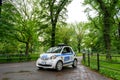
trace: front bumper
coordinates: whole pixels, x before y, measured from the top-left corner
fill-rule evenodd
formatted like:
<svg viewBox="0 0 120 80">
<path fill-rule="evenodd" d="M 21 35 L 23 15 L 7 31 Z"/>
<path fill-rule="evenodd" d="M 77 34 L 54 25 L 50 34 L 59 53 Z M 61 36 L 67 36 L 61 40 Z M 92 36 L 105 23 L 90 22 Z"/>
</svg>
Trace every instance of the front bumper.
<svg viewBox="0 0 120 80">
<path fill-rule="evenodd" d="M 39 58 L 36 63 L 36 66 L 42 68 L 48 68 L 53 69 L 51 68 L 55 69 L 56 63 L 56 61 L 52 60 L 42 60 Z"/>
</svg>

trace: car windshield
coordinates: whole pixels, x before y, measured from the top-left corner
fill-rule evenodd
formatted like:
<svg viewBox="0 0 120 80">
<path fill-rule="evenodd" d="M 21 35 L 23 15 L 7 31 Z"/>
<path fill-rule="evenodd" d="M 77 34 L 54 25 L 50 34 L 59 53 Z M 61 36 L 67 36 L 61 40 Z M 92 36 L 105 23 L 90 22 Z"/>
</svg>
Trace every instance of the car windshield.
<svg viewBox="0 0 120 80">
<path fill-rule="evenodd" d="M 53 47 L 49 49 L 48 48 L 47 53 L 60 53 L 62 48 L 63 47 Z"/>
</svg>

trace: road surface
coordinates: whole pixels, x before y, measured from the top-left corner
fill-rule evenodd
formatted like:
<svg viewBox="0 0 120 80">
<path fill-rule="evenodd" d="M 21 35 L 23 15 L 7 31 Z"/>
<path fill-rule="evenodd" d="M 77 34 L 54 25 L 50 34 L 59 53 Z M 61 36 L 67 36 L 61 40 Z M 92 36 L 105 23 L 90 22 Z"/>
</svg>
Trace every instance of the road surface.
<svg viewBox="0 0 120 80">
<path fill-rule="evenodd" d="M 75 69 L 74 70 L 71 66 L 69 67 L 64 67 L 62 71 L 58 72 L 52 69 L 46 69 L 38 70 L 38 69 L 35 65 L 35 61 L 29 62 L 14 63 L 0 64 L 0 80 L 113 80 L 108 78 L 107 78 L 101 75 L 96 72 L 92 71 L 86 67 L 81 64 L 80 62 L 81 58 L 79 58 L 79 60 L 78 67 Z"/>
</svg>

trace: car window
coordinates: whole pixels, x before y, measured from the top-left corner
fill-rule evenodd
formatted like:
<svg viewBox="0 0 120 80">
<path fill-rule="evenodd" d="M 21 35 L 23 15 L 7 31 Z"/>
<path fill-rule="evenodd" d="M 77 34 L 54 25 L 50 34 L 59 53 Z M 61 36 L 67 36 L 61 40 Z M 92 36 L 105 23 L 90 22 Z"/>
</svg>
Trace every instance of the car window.
<svg viewBox="0 0 120 80">
<path fill-rule="evenodd" d="M 47 53 L 60 53 L 62 48 L 63 47 L 53 47 L 49 49 L 48 48 Z"/>
<path fill-rule="evenodd" d="M 72 51 L 69 47 L 65 47 L 62 52 L 63 54 L 68 53 L 74 53 Z"/>
</svg>

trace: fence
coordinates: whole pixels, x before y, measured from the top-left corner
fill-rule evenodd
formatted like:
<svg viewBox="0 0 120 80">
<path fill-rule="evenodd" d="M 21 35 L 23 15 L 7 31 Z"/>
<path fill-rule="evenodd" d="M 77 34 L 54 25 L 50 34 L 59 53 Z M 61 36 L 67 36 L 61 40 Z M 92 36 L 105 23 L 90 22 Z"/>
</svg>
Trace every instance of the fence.
<svg viewBox="0 0 120 80">
<path fill-rule="evenodd" d="M 15 62 L 20 62 L 27 61 L 36 60 L 39 56 L 34 54 L 34 56 L 28 55 L 27 56 L 23 54 L 16 54 L 12 55 L 4 54 L 0 54 L 0 63 L 4 63 Z"/>
<path fill-rule="evenodd" d="M 115 71 L 120 72 L 120 56 L 111 56 L 111 60 L 107 60 L 106 57 L 106 55 L 104 54 L 97 54 L 99 53 L 95 54 L 85 54 L 84 52 L 83 57 L 83 61 L 85 65 L 90 66 L 88 67 L 94 66 L 94 69 L 98 70 L 98 71 L 102 69 L 100 68 L 105 68 L 110 70 L 114 70 Z"/>
</svg>

